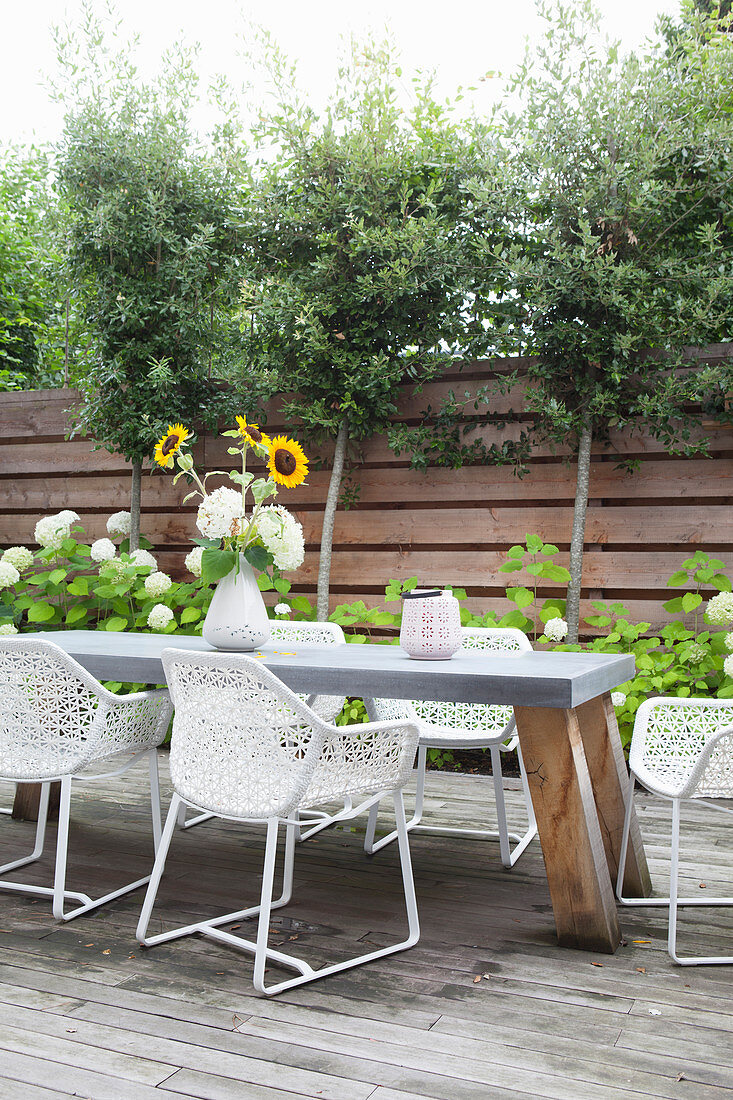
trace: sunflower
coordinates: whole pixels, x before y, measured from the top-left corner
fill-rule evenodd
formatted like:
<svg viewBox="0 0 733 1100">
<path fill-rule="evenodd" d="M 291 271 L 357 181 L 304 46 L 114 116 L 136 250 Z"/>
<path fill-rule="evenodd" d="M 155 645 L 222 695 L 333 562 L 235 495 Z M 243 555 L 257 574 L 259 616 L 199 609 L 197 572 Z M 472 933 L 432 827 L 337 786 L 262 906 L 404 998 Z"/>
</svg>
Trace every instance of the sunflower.
<svg viewBox="0 0 733 1100">
<path fill-rule="evenodd" d="M 279 436 L 271 441 L 268 467 L 272 478 L 279 484 L 290 488 L 300 485 L 308 474 L 308 461 L 299 443 L 284 436 Z"/>
<path fill-rule="evenodd" d="M 247 423 L 246 417 L 237 416 L 236 419 L 240 435 L 243 441 L 252 445 L 261 446 L 269 450 L 272 445 L 272 440 L 255 424 Z"/>
<path fill-rule="evenodd" d="M 155 460 L 161 467 L 170 468 L 173 464 L 173 456 L 193 433 L 179 423 L 175 425 L 169 425 L 167 431 L 156 445 L 154 455 Z"/>
</svg>

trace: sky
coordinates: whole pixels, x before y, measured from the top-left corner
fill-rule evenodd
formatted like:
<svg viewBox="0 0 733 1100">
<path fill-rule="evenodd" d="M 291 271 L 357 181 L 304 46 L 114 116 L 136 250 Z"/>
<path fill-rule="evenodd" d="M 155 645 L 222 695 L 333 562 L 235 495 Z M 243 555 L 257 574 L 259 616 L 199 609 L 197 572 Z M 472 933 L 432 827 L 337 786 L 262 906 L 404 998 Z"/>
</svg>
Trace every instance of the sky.
<svg viewBox="0 0 733 1100">
<path fill-rule="evenodd" d="M 526 36 L 536 34 L 540 25 L 533 0 L 341 0 L 210 0 L 187 6 L 179 0 L 118 0 L 116 7 L 126 29 L 140 34 L 139 68 L 144 75 L 153 75 L 159 55 L 177 39 L 201 44 L 200 71 L 204 77 L 223 71 L 238 85 L 248 76 L 242 54 L 248 20 L 267 28 L 287 55 L 298 62 L 299 82 L 317 107 L 325 102 L 335 74 L 340 40 L 353 33 L 382 32 L 388 25 L 401 52 L 405 70 L 436 70 L 439 94 L 451 97 L 458 86 L 476 87 L 467 100 L 479 110 L 494 98 L 500 76 L 481 81 L 486 72 L 507 73 L 521 60 Z M 55 52 L 50 27 L 77 19 L 82 0 L 16 0 L 3 11 L 3 64 L 0 70 L 0 142 L 23 143 L 53 141 L 60 131 L 61 109 L 50 101 L 44 86 L 44 76 L 54 72 Z M 679 11 L 679 0 L 597 0 L 607 34 L 632 49 L 652 34 L 658 14 Z M 91 0 L 101 11 L 105 0 Z"/>
</svg>

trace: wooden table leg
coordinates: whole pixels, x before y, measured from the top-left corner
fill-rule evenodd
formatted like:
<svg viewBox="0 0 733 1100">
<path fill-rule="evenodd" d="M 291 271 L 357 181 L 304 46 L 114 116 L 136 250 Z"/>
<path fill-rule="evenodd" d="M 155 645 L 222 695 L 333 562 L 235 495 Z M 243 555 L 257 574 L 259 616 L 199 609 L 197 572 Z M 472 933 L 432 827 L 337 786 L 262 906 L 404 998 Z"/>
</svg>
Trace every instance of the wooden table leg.
<svg viewBox="0 0 733 1100">
<path fill-rule="evenodd" d="M 626 800 L 630 779 L 619 734 L 615 711 L 608 693 L 579 706 L 577 713 L 611 879 L 615 887 L 617 876 Z M 632 811 L 629 846 L 624 877 L 624 894 L 633 897 L 647 897 L 651 892 L 651 881 L 638 823 Z"/>
<path fill-rule="evenodd" d="M 518 732 L 536 818 L 560 945 L 613 953 L 621 942 L 615 902 L 577 710 L 515 707 Z"/>
<path fill-rule="evenodd" d="M 29 821 L 37 821 L 41 789 L 41 784 L 31 783 L 17 783 L 12 813 L 13 819 Z M 48 819 L 52 820 L 58 817 L 61 785 L 59 781 L 51 783 L 49 802 Z"/>
</svg>

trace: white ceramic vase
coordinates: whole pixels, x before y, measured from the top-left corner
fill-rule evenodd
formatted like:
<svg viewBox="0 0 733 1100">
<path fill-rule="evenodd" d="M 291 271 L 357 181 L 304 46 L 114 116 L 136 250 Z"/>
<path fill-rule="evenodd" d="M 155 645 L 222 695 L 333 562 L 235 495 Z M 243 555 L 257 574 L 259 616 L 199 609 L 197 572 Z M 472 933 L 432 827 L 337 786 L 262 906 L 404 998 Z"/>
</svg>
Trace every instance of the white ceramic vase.
<svg viewBox="0 0 733 1100">
<path fill-rule="evenodd" d="M 270 622 L 254 571 L 244 557 L 240 555 L 238 571 L 229 573 L 218 582 L 202 628 L 202 637 L 215 649 L 233 651 L 252 651 L 265 643 L 270 635 Z"/>
</svg>

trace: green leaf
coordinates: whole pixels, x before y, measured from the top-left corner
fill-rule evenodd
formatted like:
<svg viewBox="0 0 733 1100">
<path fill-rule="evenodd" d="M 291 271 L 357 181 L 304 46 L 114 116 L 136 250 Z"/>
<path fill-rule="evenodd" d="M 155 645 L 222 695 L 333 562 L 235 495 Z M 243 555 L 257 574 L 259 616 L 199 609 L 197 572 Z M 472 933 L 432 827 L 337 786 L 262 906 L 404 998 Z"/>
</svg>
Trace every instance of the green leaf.
<svg viewBox="0 0 733 1100">
<path fill-rule="evenodd" d="M 56 608 L 45 602 L 39 601 L 29 609 L 27 617 L 29 622 L 46 622 L 54 618 L 56 612 Z"/>
<path fill-rule="evenodd" d="M 526 571 L 531 575 L 535 576 L 539 576 L 543 573 L 544 567 L 543 563 L 536 562 L 534 563 L 529 563 L 526 567 Z"/>
<path fill-rule="evenodd" d="M 266 570 L 273 562 L 272 554 L 262 546 L 258 545 L 249 545 L 244 552 L 244 557 L 254 569 L 261 571 Z"/>
<path fill-rule="evenodd" d="M 120 616 L 113 616 L 104 622 L 104 629 L 108 631 L 124 631 L 128 625 L 127 619 L 123 618 Z"/>
<path fill-rule="evenodd" d="M 236 558 L 235 551 L 217 549 L 205 549 L 202 558 L 201 580 L 205 584 L 215 583 L 234 569 Z"/>
<path fill-rule="evenodd" d="M 673 574 L 667 581 L 667 586 L 678 587 L 688 583 L 688 574 L 687 570 L 679 570 Z"/>
<path fill-rule="evenodd" d="M 521 559 L 524 557 L 525 549 L 523 546 L 517 545 L 513 545 L 507 552 L 507 557 L 511 559 Z"/>
<path fill-rule="evenodd" d="M 58 584 L 66 578 L 67 574 L 67 570 L 63 568 L 56 568 L 48 576 L 48 582 L 54 585 Z"/>
<path fill-rule="evenodd" d="M 682 596 L 682 608 L 685 613 L 689 613 L 699 606 L 703 601 L 703 597 L 696 593 L 687 592 Z"/>
<path fill-rule="evenodd" d="M 526 588 L 522 587 L 507 589 L 507 596 L 521 609 L 528 606 L 534 602 L 534 594 Z"/>
<path fill-rule="evenodd" d="M 289 592 L 292 586 L 290 581 L 281 576 L 274 577 L 273 583 L 274 587 L 280 594 L 285 595 Z"/>
<path fill-rule="evenodd" d="M 87 618 L 88 614 L 87 608 L 81 605 L 77 605 L 69 609 L 66 618 L 66 624 L 70 626 Z"/>
<path fill-rule="evenodd" d="M 663 603 L 663 608 L 670 613 L 680 613 L 683 609 L 681 597 L 677 597 Z"/>
<path fill-rule="evenodd" d="M 730 592 L 733 588 L 730 579 L 725 574 L 717 573 L 711 579 L 710 584 L 715 587 L 720 591 L 726 591 Z"/>
<path fill-rule="evenodd" d="M 560 583 L 567 583 L 571 580 L 569 571 L 563 567 L 553 563 L 544 563 L 542 576 L 550 580 Z"/>
<path fill-rule="evenodd" d="M 77 596 L 86 596 L 89 592 L 89 585 L 87 577 L 77 576 L 67 587 L 67 591 L 70 595 Z"/>
<path fill-rule="evenodd" d="M 513 559 L 502 564 L 499 568 L 498 572 L 509 572 L 520 571 L 523 567 L 522 561 Z"/>
<path fill-rule="evenodd" d="M 547 556 L 550 557 L 557 555 L 559 552 L 559 548 L 552 544 L 544 544 L 542 548 L 542 553 Z"/>
<path fill-rule="evenodd" d="M 184 624 L 196 621 L 201 618 L 202 613 L 201 609 L 193 607 L 186 607 L 181 614 L 180 619 L 181 624 Z"/>
</svg>

